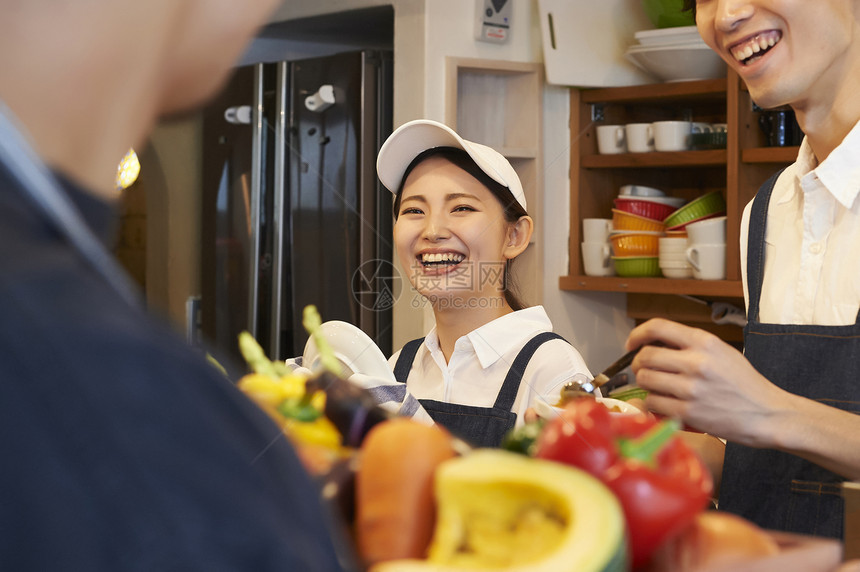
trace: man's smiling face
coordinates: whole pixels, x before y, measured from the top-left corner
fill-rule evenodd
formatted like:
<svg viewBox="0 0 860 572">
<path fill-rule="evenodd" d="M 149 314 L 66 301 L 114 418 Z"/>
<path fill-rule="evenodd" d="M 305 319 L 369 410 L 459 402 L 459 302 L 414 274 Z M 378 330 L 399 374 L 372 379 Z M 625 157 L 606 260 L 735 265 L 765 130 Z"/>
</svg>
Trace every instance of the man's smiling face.
<svg viewBox="0 0 860 572">
<path fill-rule="evenodd" d="M 774 107 L 788 104 L 802 107 L 809 99 L 827 101 L 843 82 L 851 68 L 848 64 L 849 53 L 858 50 L 860 31 L 856 30 L 858 0 L 698 0 L 696 4 L 697 27 L 704 41 L 736 71 L 749 89 L 753 100 L 762 107 Z"/>
</svg>

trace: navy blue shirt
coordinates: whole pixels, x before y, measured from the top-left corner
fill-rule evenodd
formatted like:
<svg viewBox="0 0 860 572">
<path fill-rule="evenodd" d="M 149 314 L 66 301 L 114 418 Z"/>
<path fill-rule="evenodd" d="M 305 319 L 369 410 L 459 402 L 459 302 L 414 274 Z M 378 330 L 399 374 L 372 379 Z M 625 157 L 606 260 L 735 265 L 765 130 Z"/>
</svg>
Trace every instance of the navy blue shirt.
<svg viewBox="0 0 860 572">
<path fill-rule="evenodd" d="M 352 566 L 334 547 L 338 529 L 287 441 L 270 419 L 183 341 L 167 323 L 126 302 L 64 242 L 0 168 L 0 512 L 0 570 L 169 570 L 330 571 Z M 116 215 L 109 206 L 63 180 L 64 187 L 91 226 L 101 237 L 108 237 Z"/>
</svg>

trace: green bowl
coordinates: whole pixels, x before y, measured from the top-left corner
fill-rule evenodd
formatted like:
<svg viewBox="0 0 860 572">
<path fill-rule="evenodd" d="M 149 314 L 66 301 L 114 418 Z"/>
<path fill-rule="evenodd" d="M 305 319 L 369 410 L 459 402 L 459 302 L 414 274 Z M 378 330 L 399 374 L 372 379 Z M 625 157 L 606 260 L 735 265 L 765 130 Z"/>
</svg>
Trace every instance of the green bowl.
<svg viewBox="0 0 860 572">
<path fill-rule="evenodd" d="M 648 17 L 657 28 L 666 28 L 695 25 L 695 20 L 691 11 L 682 11 L 684 0 L 640 0 L 645 12 Z"/>
<path fill-rule="evenodd" d="M 659 266 L 659 257 L 644 257 L 640 256 L 620 257 L 613 256 L 612 258 L 617 276 L 625 277 L 647 277 L 660 276 L 661 272 Z"/>
<path fill-rule="evenodd" d="M 724 213 L 726 209 L 725 201 L 720 191 L 712 191 L 694 200 L 680 208 L 668 216 L 663 222 L 666 228 L 675 227 L 682 224 L 711 215 L 719 213 Z"/>
</svg>

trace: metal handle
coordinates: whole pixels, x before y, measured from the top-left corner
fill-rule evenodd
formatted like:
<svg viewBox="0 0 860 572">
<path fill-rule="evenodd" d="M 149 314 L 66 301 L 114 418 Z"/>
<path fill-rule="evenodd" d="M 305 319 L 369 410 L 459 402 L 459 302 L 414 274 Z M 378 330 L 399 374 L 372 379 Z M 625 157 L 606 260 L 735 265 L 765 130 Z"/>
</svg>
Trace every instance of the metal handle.
<svg viewBox="0 0 860 572">
<path fill-rule="evenodd" d="M 280 355 L 282 318 L 283 278 L 284 255 L 283 250 L 285 234 L 284 222 L 285 218 L 286 136 L 287 108 L 287 62 L 278 62 L 277 67 L 277 89 L 275 117 L 274 171 L 273 194 L 273 213 L 272 220 L 273 230 L 271 311 L 269 355 L 271 359 L 279 360 L 287 357 Z"/>
<path fill-rule="evenodd" d="M 258 334 L 257 321 L 259 298 L 258 289 L 259 285 L 260 243 L 260 215 L 262 190 L 263 124 L 263 64 L 256 64 L 254 68 L 254 102 L 252 108 L 252 149 L 250 203 L 249 256 L 248 331 L 256 338 Z"/>
</svg>

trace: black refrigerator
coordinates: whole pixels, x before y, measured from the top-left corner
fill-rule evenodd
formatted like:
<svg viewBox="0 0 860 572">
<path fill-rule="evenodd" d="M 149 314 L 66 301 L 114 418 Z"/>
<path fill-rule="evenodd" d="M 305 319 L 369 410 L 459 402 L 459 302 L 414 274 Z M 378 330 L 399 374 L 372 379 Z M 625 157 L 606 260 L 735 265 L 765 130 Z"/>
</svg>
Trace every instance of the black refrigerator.
<svg viewBox="0 0 860 572">
<path fill-rule="evenodd" d="M 391 131 L 392 61 L 389 51 L 359 51 L 301 60 L 258 64 L 237 69 L 227 87 L 203 112 L 203 137 L 202 274 L 199 327 L 206 342 L 241 365 L 236 338 L 243 329 L 252 333 L 272 360 L 302 355 L 307 336 L 302 324 L 302 309 L 309 304 L 317 305 L 323 320 L 342 320 L 360 327 L 389 355 L 391 347 L 391 198 L 376 178 L 375 162 L 378 149 Z"/>
</svg>

